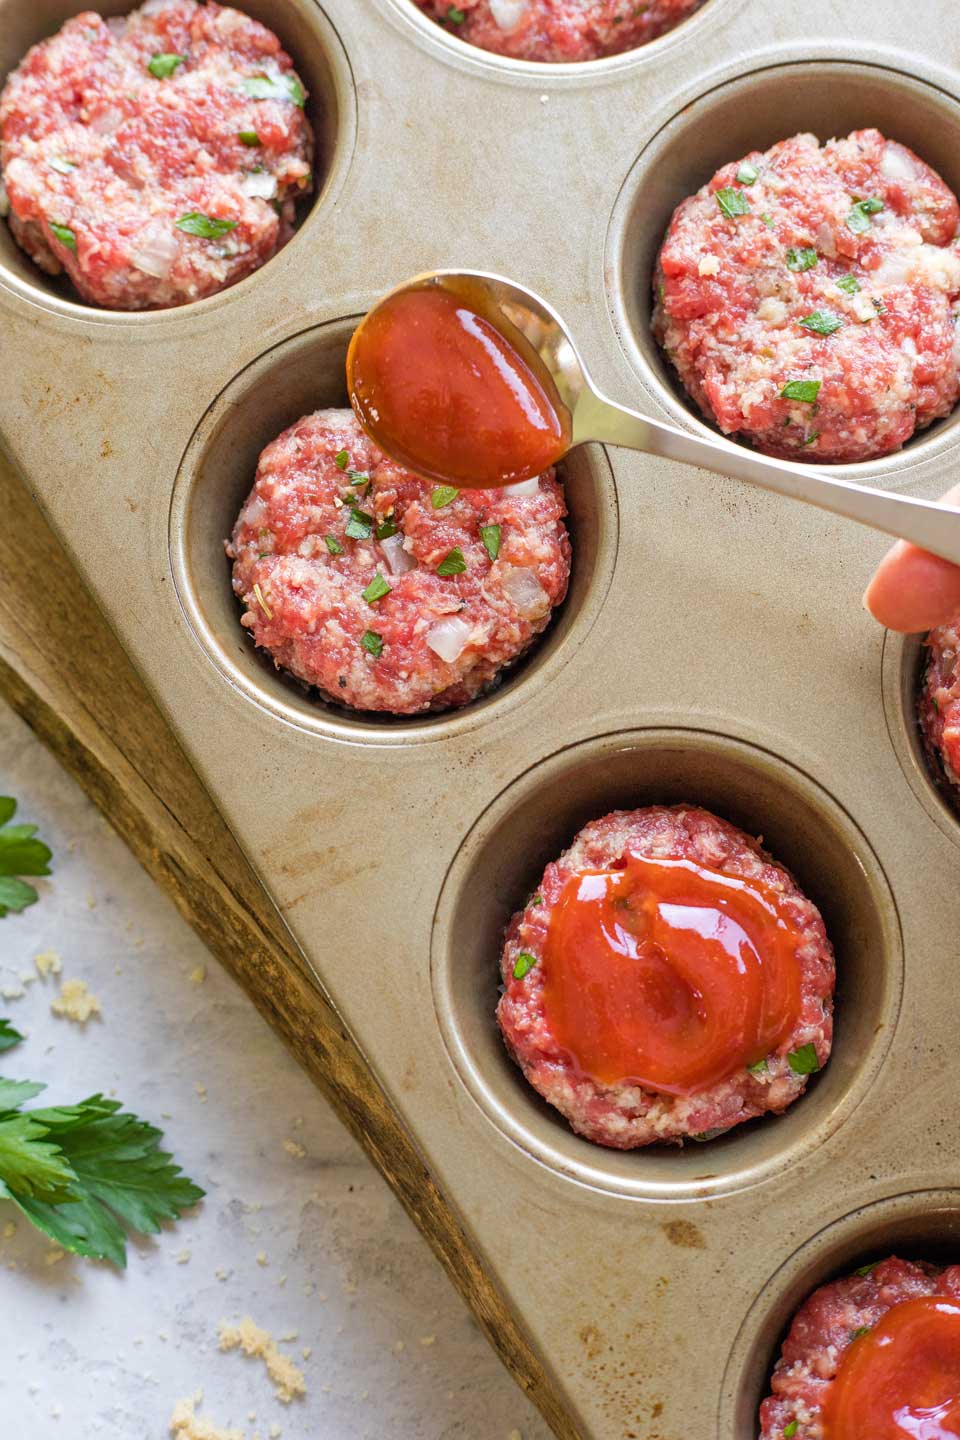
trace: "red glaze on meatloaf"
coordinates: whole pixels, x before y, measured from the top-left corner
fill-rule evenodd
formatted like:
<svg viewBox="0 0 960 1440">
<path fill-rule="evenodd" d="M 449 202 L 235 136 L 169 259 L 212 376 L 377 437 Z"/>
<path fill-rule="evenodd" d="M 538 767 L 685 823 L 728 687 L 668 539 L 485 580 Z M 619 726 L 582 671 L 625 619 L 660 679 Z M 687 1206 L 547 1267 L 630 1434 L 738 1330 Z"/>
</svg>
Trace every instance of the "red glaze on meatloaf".
<svg viewBox="0 0 960 1440">
<path fill-rule="evenodd" d="M 833 952 L 818 909 L 803 895 L 788 872 L 769 857 L 756 840 L 702 808 L 679 805 L 613 812 L 585 826 L 558 860 L 548 865 L 535 895 L 508 925 L 501 962 L 504 990 L 496 1014 L 507 1048 L 532 1086 L 563 1114 L 575 1131 L 596 1143 L 624 1150 L 657 1142 L 708 1138 L 768 1112 L 780 1113 L 804 1092 L 808 1077 L 789 1066 L 788 1054 L 812 1045 L 820 1068 L 827 1062 L 832 1042 L 832 1002 L 835 973 Z M 520 967 L 522 978 L 515 978 L 518 956 L 525 953 L 539 963 L 544 956 L 551 916 L 569 878 L 589 870 L 609 869 L 630 855 L 653 859 L 685 859 L 725 875 L 757 881 L 782 895 L 797 941 L 796 959 L 800 969 L 800 1009 L 792 1030 L 766 1061 L 766 1068 L 743 1069 L 691 1096 L 651 1092 L 627 1081 L 607 1086 L 582 1073 L 551 1033 L 544 1003 L 544 979 L 540 963 Z"/>
<path fill-rule="evenodd" d="M 705 0 L 650 0 L 641 6 L 630 0 L 462 0 L 455 6 L 444 0 L 416 0 L 422 9 L 452 34 L 477 47 L 518 59 L 551 63 L 588 61 L 636 48 L 666 33 L 701 7 Z"/>
<path fill-rule="evenodd" d="M 919 719 L 929 756 L 936 769 L 942 772 L 956 799 L 960 799 L 960 617 L 953 621 L 930 632 L 926 641 L 928 658 L 919 700 Z"/>
<path fill-rule="evenodd" d="M 850 1275 L 818 1288 L 796 1313 L 771 1379 L 771 1393 L 760 1406 L 760 1440 L 780 1440 L 788 1433 L 795 1440 L 823 1440 L 823 1411 L 843 1356 L 861 1331 L 872 1329 L 886 1312 L 898 1302 L 928 1296 L 942 1296 L 960 1302 L 960 1266 L 940 1267 L 890 1258 L 866 1269 L 866 1273 Z"/>
<path fill-rule="evenodd" d="M 41 269 L 55 275 L 64 270 L 83 299 L 106 308 L 133 310 L 182 305 L 230 286 L 266 262 L 293 233 L 295 199 L 310 190 L 313 139 L 303 108 L 305 91 L 274 34 L 238 10 L 193 0 L 152 0 L 123 20 L 84 12 L 69 20 L 56 35 L 33 47 L 9 78 L 0 97 L 0 162 L 13 235 Z"/>
<path fill-rule="evenodd" d="M 571 568 L 563 491 L 552 470 L 537 479 L 504 489 L 459 491 L 429 483 L 392 462 L 367 438 L 350 410 L 324 410 L 299 420 L 266 448 L 260 457 L 255 484 L 238 518 L 227 553 L 234 560 L 233 586 L 245 609 L 242 623 L 279 666 L 341 704 L 363 710 L 407 714 L 462 706 L 490 687 L 503 668 L 515 661 L 548 625 L 554 607 L 564 598 Z"/>
<path fill-rule="evenodd" d="M 814 462 L 864 461 L 897 450 L 917 431 L 952 411 L 960 394 L 957 323 L 960 295 L 957 200 L 938 175 L 906 148 L 870 128 L 820 146 L 814 135 L 799 135 L 724 167 L 697 194 L 681 203 L 673 217 L 656 266 L 653 331 L 690 396 L 724 433 L 750 440 L 767 454 Z"/>
</svg>

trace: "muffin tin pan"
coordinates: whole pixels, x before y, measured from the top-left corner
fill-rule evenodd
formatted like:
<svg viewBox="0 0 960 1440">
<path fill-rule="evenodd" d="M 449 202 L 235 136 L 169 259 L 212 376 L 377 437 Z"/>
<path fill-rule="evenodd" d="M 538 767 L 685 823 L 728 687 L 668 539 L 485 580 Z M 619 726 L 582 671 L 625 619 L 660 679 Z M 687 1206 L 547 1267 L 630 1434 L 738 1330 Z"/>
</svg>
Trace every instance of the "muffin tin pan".
<svg viewBox="0 0 960 1440">
<path fill-rule="evenodd" d="M 600 1440 L 750 1440 L 766 1375 L 791 1311 L 813 1284 L 884 1250 L 956 1255 L 960 1226 L 954 1159 L 960 1140 L 956 995 L 959 824 L 927 774 L 910 712 L 921 658 L 917 641 L 884 636 L 860 608 L 860 593 L 886 542 L 860 527 L 659 459 L 590 449 L 566 466 L 575 560 L 571 593 L 547 638 L 489 697 L 458 713 L 402 720 L 355 715 L 312 700 L 252 653 L 240 628 L 222 545 L 263 444 L 306 410 L 345 401 L 341 366 L 355 318 L 396 281 L 434 265 L 501 271 L 537 289 L 565 315 L 597 380 L 611 395 L 695 430 L 704 425 L 677 392 L 647 335 L 650 265 L 673 206 L 725 161 L 804 128 L 828 137 L 872 124 L 914 148 L 960 191 L 960 79 L 939 64 L 953 42 L 952 5 L 936 0 L 913 8 L 906 52 L 900 0 L 874 0 L 867 13 L 826 0 L 709 0 L 692 20 L 640 52 L 586 65 L 539 67 L 471 51 L 398 0 L 253 0 L 244 7 L 277 31 L 311 90 L 324 174 L 311 210 L 291 244 L 255 275 L 217 297 L 177 310 L 126 316 L 87 308 L 33 269 L 2 234 L 0 316 L 6 362 L 0 416 L 5 443 L 172 723 L 313 967 L 463 1217 L 480 1257 L 543 1359 L 579 1435 Z M 789 1113 L 684 1151 L 608 1152 L 575 1137 L 532 1093 L 504 1055 L 494 1026 L 499 930 L 543 868 L 585 820 L 619 806 L 684 799 L 705 804 L 765 840 L 823 911 L 838 954 L 835 1056 Z M 956 477 L 960 418 L 955 415 L 888 460 L 842 468 L 843 474 L 935 497 Z M 76 0 L 0 0 L 0 69 L 82 7 Z"/>
</svg>

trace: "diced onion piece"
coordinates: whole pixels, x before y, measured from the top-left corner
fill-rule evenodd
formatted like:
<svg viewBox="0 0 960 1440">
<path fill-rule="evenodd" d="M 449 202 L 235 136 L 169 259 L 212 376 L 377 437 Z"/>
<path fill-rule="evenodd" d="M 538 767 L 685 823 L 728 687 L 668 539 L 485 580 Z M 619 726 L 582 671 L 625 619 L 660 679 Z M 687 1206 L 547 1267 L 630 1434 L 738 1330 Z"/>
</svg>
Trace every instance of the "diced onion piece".
<svg viewBox="0 0 960 1440">
<path fill-rule="evenodd" d="M 275 197 L 277 193 L 277 184 L 276 177 L 267 170 L 246 173 L 241 179 L 240 188 L 243 194 L 251 198 L 260 198 L 269 200 Z"/>
<path fill-rule="evenodd" d="M 916 168 L 910 156 L 902 146 L 894 143 L 888 142 L 885 147 L 881 158 L 880 169 L 885 178 L 895 182 L 906 181 L 912 181 L 916 179 Z"/>
<path fill-rule="evenodd" d="M 502 32 L 509 32 L 516 28 L 523 18 L 527 8 L 527 0 L 490 0 L 490 9 L 495 22 Z"/>
<path fill-rule="evenodd" d="M 131 252 L 131 261 L 137 269 L 156 278 L 166 278 L 179 249 L 177 238 L 171 233 L 157 226 L 151 226 L 146 229 L 137 248 Z"/>
<path fill-rule="evenodd" d="M 417 560 L 403 548 L 404 535 L 399 532 L 385 538 L 379 542 L 387 566 L 391 574 L 398 575 L 417 568 Z"/>
<path fill-rule="evenodd" d="M 502 494 L 507 495 L 521 497 L 533 496 L 539 493 L 539 477 L 535 476 L 527 480 L 502 487 Z"/>
<path fill-rule="evenodd" d="M 100 134 L 113 134 L 119 127 L 124 119 L 123 114 L 117 107 L 109 106 L 98 115 L 94 116 L 89 122 L 89 128 Z"/>
<path fill-rule="evenodd" d="M 266 513 L 266 503 L 259 494 L 255 494 L 245 506 L 240 518 L 242 523 L 252 526 L 258 526 Z"/>
<path fill-rule="evenodd" d="M 501 567 L 500 579 L 503 590 L 523 618 L 529 620 L 540 618 L 550 609 L 550 601 L 535 572 L 530 568 L 505 565 Z"/>
<path fill-rule="evenodd" d="M 472 628 L 457 616 L 451 616 L 434 624 L 426 634 L 426 645 L 444 661 L 451 664 L 456 661 L 465 648 L 472 634 Z"/>
</svg>

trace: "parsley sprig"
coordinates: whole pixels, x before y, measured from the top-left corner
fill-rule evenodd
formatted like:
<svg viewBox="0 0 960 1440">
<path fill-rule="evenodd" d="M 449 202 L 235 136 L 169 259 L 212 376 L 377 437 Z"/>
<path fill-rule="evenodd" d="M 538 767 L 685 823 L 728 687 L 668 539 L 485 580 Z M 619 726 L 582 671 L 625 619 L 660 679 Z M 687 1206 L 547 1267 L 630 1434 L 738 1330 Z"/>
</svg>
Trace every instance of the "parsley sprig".
<svg viewBox="0 0 960 1440">
<path fill-rule="evenodd" d="M 36 839 L 36 825 L 10 824 L 17 810 L 17 802 L 10 797 L 0 797 L 0 918 L 12 911 L 19 912 L 38 901 L 38 894 L 35 888 L 20 877 L 27 876 L 36 877 L 49 875 L 52 853 L 47 845 Z"/>
</svg>

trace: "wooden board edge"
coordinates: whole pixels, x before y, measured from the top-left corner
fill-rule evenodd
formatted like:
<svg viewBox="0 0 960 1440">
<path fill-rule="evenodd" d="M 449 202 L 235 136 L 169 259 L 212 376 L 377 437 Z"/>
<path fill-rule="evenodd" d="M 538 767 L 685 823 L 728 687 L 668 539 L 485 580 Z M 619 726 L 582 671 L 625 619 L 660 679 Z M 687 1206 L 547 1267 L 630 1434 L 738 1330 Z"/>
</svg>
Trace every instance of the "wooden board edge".
<svg viewBox="0 0 960 1440">
<path fill-rule="evenodd" d="M 544 1367 L 482 1263 L 456 1210 L 432 1178 L 415 1144 L 361 1052 L 303 960 L 261 884 L 42 514 L 5 458 L 0 453 L 0 574 L 0 693 L 75 779 L 214 955 L 236 979 L 317 1086 L 382 1175 L 429 1244 L 512 1377 L 540 1411 L 559 1440 L 582 1440 L 564 1409 Z"/>
</svg>

